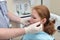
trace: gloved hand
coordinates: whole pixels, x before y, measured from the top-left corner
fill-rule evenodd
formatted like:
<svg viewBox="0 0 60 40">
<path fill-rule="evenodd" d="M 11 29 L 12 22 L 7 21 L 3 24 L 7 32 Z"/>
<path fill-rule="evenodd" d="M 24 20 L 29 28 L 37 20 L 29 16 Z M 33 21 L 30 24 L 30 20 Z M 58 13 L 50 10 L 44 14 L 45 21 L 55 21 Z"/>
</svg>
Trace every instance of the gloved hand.
<svg viewBox="0 0 60 40">
<path fill-rule="evenodd" d="M 20 23 L 24 25 L 26 25 L 24 26 L 31 24 L 28 22 L 29 21 L 23 18 L 21 18 Z"/>
<path fill-rule="evenodd" d="M 32 33 L 30 34 L 37 33 L 43 30 L 42 26 L 43 27 L 42 23 L 41 25 L 40 22 L 36 22 L 38 23 L 31 24 L 30 26 L 24 28 L 25 30 L 26 35 L 27 34 Z M 39 24 L 40 24 L 40 25 L 39 26 Z"/>
</svg>

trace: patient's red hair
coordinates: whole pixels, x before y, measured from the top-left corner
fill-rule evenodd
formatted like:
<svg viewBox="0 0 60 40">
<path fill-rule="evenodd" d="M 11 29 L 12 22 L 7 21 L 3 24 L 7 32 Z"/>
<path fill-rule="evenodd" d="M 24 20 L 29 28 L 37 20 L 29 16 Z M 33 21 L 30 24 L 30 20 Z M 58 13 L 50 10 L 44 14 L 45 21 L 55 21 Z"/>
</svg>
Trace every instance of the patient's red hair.
<svg viewBox="0 0 60 40">
<path fill-rule="evenodd" d="M 45 32 L 51 35 L 55 32 L 55 30 L 54 26 L 55 20 L 51 21 L 49 20 L 50 18 L 50 14 L 49 10 L 46 6 L 42 5 L 38 5 L 40 6 L 36 6 L 32 9 L 36 10 L 39 15 L 42 19 L 45 18 L 46 18 L 47 21 L 46 22 L 44 25 L 43 29 L 44 31 Z"/>
</svg>

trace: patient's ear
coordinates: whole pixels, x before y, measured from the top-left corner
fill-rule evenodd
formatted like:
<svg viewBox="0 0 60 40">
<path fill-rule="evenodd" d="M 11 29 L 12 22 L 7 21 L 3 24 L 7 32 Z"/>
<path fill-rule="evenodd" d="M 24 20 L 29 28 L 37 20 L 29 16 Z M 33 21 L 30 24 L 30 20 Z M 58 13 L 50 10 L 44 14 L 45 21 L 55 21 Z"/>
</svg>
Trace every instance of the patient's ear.
<svg viewBox="0 0 60 40">
<path fill-rule="evenodd" d="M 42 23 L 45 24 L 46 22 L 46 18 L 44 18 L 43 20 L 42 18 Z"/>
</svg>

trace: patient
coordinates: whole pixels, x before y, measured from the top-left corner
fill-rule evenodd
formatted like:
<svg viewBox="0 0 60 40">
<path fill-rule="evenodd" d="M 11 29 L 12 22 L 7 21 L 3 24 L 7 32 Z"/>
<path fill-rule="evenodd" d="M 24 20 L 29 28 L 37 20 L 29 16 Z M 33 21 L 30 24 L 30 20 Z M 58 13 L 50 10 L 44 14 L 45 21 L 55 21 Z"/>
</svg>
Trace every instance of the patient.
<svg viewBox="0 0 60 40">
<path fill-rule="evenodd" d="M 46 6 L 42 5 L 38 5 L 40 6 L 36 6 L 32 9 L 32 13 L 30 21 L 31 24 L 36 22 L 40 22 L 40 24 L 44 24 L 43 25 L 42 29 L 44 29 L 38 33 L 34 34 L 28 34 L 24 35 L 23 40 L 54 40 L 54 37 L 52 36 L 55 32 L 54 25 L 55 21 L 53 20 L 54 21 L 49 20 L 50 18 L 50 14 L 49 10 Z"/>
</svg>

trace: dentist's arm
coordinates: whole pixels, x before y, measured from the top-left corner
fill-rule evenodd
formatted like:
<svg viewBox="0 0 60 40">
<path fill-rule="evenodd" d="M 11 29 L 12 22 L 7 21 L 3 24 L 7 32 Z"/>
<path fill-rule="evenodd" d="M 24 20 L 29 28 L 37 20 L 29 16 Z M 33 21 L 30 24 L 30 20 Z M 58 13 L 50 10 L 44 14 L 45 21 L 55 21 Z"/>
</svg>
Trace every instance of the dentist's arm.
<svg viewBox="0 0 60 40">
<path fill-rule="evenodd" d="M 19 29 L 21 28 L 0 28 L 0 39 L 8 39 L 12 38 L 26 34 L 33 33 L 41 32 L 40 31 L 42 25 L 38 27 L 36 26 L 41 23 L 38 23 L 40 22 L 36 23 L 35 23 L 25 28 Z"/>
<path fill-rule="evenodd" d="M 15 15 L 11 12 L 8 11 L 7 15 L 9 18 L 11 20 L 15 22 L 20 23 L 21 19 L 21 18 Z"/>
<path fill-rule="evenodd" d="M 25 35 L 25 29 L 15 28 L 0 28 L 0 39 L 8 39 L 12 38 L 23 35 L 24 33 Z"/>
<path fill-rule="evenodd" d="M 26 19 L 21 18 L 18 16 L 17 16 L 10 12 L 8 12 L 7 15 L 11 21 L 18 22 L 16 23 L 21 23 L 25 25 L 28 25 L 30 23 L 24 20 Z"/>
</svg>

